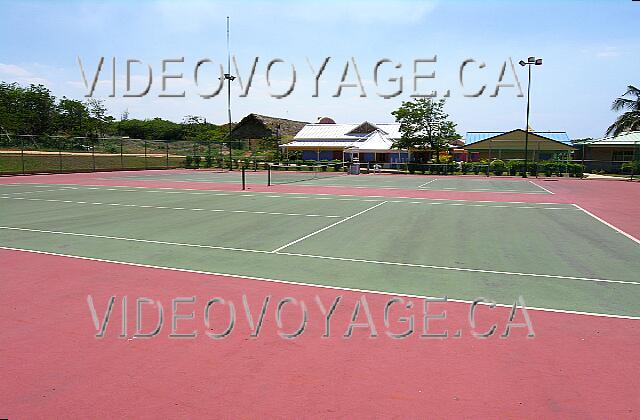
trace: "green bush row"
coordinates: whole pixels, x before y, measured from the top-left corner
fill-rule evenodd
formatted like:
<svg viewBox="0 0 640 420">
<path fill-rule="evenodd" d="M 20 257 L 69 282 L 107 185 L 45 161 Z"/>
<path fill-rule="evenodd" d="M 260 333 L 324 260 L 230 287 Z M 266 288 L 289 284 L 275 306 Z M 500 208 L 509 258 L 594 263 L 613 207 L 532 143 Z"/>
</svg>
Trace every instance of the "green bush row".
<svg viewBox="0 0 640 420">
<path fill-rule="evenodd" d="M 621 172 L 624 174 L 631 174 L 635 175 L 636 174 L 640 174 L 640 159 L 639 161 L 627 162 L 621 165 Z"/>
<path fill-rule="evenodd" d="M 583 177 L 584 167 L 582 164 L 548 161 L 527 163 L 526 168 L 527 173 L 534 176 L 543 175 L 549 177 L 554 175 L 561 176 L 566 173 L 571 177 Z M 525 171 L 525 163 L 521 161 L 507 161 L 506 164 L 503 160 L 496 159 L 491 162 L 489 166 L 490 170 L 493 174 L 498 176 L 506 174 L 513 176 L 522 175 Z"/>
<path fill-rule="evenodd" d="M 411 174 L 419 173 L 422 174 L 440 174 L 438 175 L 454 174 L 457 170 L 457 163 L 430 164 L 406 163 L 407 171 Z"/>
</svg>

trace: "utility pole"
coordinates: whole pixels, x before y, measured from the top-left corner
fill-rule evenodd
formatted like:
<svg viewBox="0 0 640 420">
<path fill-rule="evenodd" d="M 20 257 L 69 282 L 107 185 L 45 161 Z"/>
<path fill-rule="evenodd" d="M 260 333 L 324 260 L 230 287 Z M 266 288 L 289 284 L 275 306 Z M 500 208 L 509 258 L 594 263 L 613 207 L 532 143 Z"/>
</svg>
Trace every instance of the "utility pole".
<svg viewBox="0 0 640 420">
<path fill-rule="evenodd" d="M 231 75 L 230 62 L 230 37 L 229 22 L 229 18 L 227 15 L 227 48 L 228 56 L 227 71 L 224 75 L 224 78 L 227 82 L 227 102 L 228 120 L 228 124 L 227 143 L 229 151 L 229 162 L 230 170 L 234 169 L 233 168 L 232 151 L 231 126 L 232 122 L 231 115 L 231 83 L 236 77 Z"/>
<path fill-rule="evenodd" d="M 525 136 L 524 159 L 524 168 L 522 173 L 522 177 L 525 178 L 527 177 L 528 163 L 528 148 L 529 126 L 530 97 L 531 81 L 531 66 L 536 65 L 542 65 L 542 58 L 528 57 L 527 61 L 522 60 L 518 63 L 522 66 L 528 66 L 528 78 L 527 97 L 526 120 Z"/>
</svg>

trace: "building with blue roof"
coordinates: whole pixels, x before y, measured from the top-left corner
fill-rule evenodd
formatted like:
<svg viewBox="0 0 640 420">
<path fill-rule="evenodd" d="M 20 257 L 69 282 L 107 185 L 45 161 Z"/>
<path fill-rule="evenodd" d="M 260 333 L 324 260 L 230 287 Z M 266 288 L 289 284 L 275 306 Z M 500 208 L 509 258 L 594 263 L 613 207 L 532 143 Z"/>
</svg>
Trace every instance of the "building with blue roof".
<svg viewBox="0 0 640 420">
<path fill-rule="evenodd" d="M 520 128 L 506 132 L 466 132 L 464 148 L 469 155 L 469 160 L 474 161 L 482 159 L 524 159 L 525 140 L 526 132 Z M 539 161 L 552 159 L 559 156 L 568 157 L 575 149 L 571 144 L 570 139 L 566 132 L 551 132 L 529 131 L 528 140 L 528 159 L 532 161 Z"/>
</svg>

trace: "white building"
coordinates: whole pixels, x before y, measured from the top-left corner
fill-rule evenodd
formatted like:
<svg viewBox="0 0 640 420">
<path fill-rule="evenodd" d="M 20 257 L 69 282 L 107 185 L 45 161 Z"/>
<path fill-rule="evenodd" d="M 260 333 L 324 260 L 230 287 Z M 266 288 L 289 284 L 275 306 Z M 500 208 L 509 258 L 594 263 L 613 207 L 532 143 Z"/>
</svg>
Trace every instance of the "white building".
<svg viewBox="0 0 640 420">
<path fill-rule="evenodd" d="M 366 121 L 359 124 L 336 124 L 331 118 L 320 118 L 318 123 L 305 125 L 290 143 L 281 145 L 284 151 L 302 151 L 302 160 L 350 160 L 354 157 L 358 157 L 360 161 L 365 162 L 373 161 L 380 162 L 405 162 L 408 157 L 407 151 L 392 148 L 394 142 L 400 138 L 399 123 L 388 123 L 374 124 Z"/>
</svg>

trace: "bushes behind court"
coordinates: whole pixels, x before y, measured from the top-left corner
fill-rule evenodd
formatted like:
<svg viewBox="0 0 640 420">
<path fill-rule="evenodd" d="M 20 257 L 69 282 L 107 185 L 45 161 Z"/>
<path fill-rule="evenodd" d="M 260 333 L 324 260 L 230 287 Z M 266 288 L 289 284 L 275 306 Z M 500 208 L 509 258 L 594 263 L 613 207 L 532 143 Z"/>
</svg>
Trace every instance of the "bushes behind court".
<svg viewBox="0 0 640 420">
<path fill-rule="evenodd" d="M 498 176 L 504 175 L 519 176 L 523 174 L 525 167 L 524 161 L 515 160 L 505 161 L 499 159 L 495 159 L 489 163 L 484 161 L 480 162 L 453 162 L 445 164 L 426 164 L 410 163 L 406 164 L 406 169 L 399 168 L 399 172 L 407 172 L 411 174 L 437 174 L 441 175 L 466 174 L 487 174 L 487 168 L 490 174 Z M 527 163 L 527 174 L 534 176 L 562 176 L 567 173 L 570 177 L 583 177 L 584 166 L 580 164 L 555 161 L 541 161 Z M 640 173 L 640 167 L 636 169 L 636 173 Z M 630 172 L 631 168 L 626 170 Z"/>
<path fill-rule="evenodd" d="M 622 163 L 621 170 L 624 175 L 625 174 L 634 174 L 632 175 L 640 174 L 640 161 L 634 161 L 632 162 L 627 162 L 623 164 Z"/>
<path fill-rule="evenodd" d="M 524 170 L 524 162 L 512 160 L 506 161 L 495 159 L 489 163 L 485 162 L 453 162 L 437 164 L 433 163 L 409 163 L 398 166 L 395 170 L 401 173 L 441 175 L 468 174 L 480 175 L 489 173 L 498 176 L 521 176 Z M 562 176 L 566 174 L 572 177 L 583 177 L 584 165 L 552 161 L 541 161 L 527 164 L 527 173 L 533 176 Z M 338 160 L 317 162 L 313 161 L 293 160 L 295 161 L 278 162 L 282 166 L 280 170 L 299 171 L 308 171 L 320 164 L 323 165 L 319 170 L 326 172 L 343 171 L 343 162 Z M 183 163 L 185 168 L 198 168 L 202 166 L 209 168 L 213 166 L 224 167 L 228 165 L 227 160 L 217 159 L 208 156 L 204 156 L 204 162 L 197 156 L 187 155 Z M 266 162 L 257 162 L 246 160 L 234 160 L 234 167 L 240 168 L 245 167 L 251 169 L 266 169 Z M 640 162 L 635 162 L 635 174 L 640 173 Z M 631 173 L 632 163 L 623 167 L 627 173 Z"/>
</svg>

